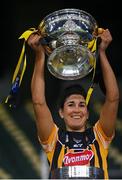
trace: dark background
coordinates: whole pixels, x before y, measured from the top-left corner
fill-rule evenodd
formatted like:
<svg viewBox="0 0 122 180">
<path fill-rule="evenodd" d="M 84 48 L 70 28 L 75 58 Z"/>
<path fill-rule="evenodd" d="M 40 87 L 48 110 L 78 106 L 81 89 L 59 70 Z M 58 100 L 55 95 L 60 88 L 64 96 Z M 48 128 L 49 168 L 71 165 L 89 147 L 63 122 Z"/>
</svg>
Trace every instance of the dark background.
<svg viewBox="0 0 122 180">
<path fill-rule="evenodd" d="M 48 14 L 56 10 L 64 8 L 78 8 L 86 11 L 90 13 L 97 21 L 99 26 L 104 28 L 108 28 L 111 32 L 113 37 L 113 41 L 111 45 L 111 52 L 110 50 L 112 64 L 117 74 L 117 76 L 121 76 L 121 43 L 122 39 L 121 34 L 121 7 L 119 3 L 114 1 L 115 2 L 97 1 L 81 1 L 77 0 L 73 1 L 63 0 L 56 0 L 48 1 L 50 0 L 39 1 L 19 0 L 16 2 L 10 1 L 6 2 L 8 1 L 3 2 L 3 6 L 1 6 L 2 11 L 3 10 L 1 18 L 1 24 L 2 22 L 1 28 L 2 32 L 1 34 L 2 38 L 1 61 L 0 60 L 1 69 L 0 74 L 2 75 L 6 73 L 6 71 L 11 69 L 13 68 L 13 64 L 16 64 L 18 56 L 19 50 L 18 52 L 19 44 L 18 37 L 26 30 L 31 27 L 37 27 L 43 18 Z"/>
<path fill-rule="evenodd" d="M 116 75 L 120 90 L 120 96 L 121 96 L 122 84 L 122 39 L 122 32 L 121 28 L 122 18 L 121 12 L 122 14 L 121 5 L 117 2 L 113 1 L 108 2 L 104 0 L 105 1 L 97 1 L 65 0 L 51 0 L 53 1 L 45 0 L 44 1 L 40 0 L 35 1 L 29 0 L 20 0 L 16 1 L 4 1 L 1 6 L 1 34 L 0 69 L 0 103 L 1 101 L 0 119 L 0 178 L 6 178 L 8 173 L 11 178 L 39 178 L 39 175 L 31 165 L 27 157 L 27 160 L 24 153 L 23 156 L 22 150 L 10 133 L 9 128 L 6 128 L 5 122 L 8 122 L 7 118 L 2 110 L 3 108 L 7 116 L 8 114 L 9 119 L 13 118 L 13 122 L 16 123 L 19 128 L 25 135 L 28 139 L 40 158 L 40 153 L 41 149 L 38 143 L 36 135 L 36 129 L 35 124 L 33 120 L 35 116 L 28 114 L 32 112 L 32 107 L 29 106 L 29 111 L 27 111 L 26 106 L 28 102 L 31 103 L 30 84 L 31 77 L 33 68 L 33 55 L 28 53 L 27 66 L 25 74 L 22 83 L 21 87 L 20 104 L 17 109 L 10 109 L 3 103 L 10 90 L 12 77 L 14 71 L 19 57 L 22 46 L 22 41 L 18 39 L 21 34 L 26 30 L 32 27 L 37 28 L 43 18 L 50 13 L 56 10 L 67 8 L 77 8 L 88 12 L 95 18 L 98 23 L 99 27 L 108 28 L 112 34 L 113 40 L 107 51 L 110 63 Z M 122 168 L 122 148 L 121 144 L 122 134 L 122 128 L 121 97 L 120 98 L 120 104 L 118 116 L 118 123 L 116 137 L 113 143 L 113 147 L 111 149 L 111 155 L 109 158 L 109 162 L 110 176 L 114 178 L 122 178 L 122 174 L 120 172 Z M 58 92 L 60 88 L 61 81 L 51 76 L 46 67 L 47 98 L 49 105 L 53 112 L 55 112 L 55 103 L 58 96 Z M 96 106 L 99 107 L 99 101 L 101 93 L 100 90 L 96 91 L 94 97 L 97 97 L 94 102 L 94 111 L 92 115 L 95 118 L 97 118 L 97 110 Z M 54 113 L 54 117 L 57 118 L 57 114 Z M 1 173 L 1 169 L 5 171 L 5 173 Z"/>
</svg>

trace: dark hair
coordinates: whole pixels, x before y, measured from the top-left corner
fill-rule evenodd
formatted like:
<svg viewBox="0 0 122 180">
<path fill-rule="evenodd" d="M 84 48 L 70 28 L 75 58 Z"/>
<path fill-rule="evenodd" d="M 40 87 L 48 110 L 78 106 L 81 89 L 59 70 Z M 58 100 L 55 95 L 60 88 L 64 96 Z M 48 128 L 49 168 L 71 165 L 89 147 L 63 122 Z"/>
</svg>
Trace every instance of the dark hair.
<svg viewBox="0 0 122 180">
<path fill-rule="evenodd" d="M 64 103 L 67 97 L 68 98 L 70 95 L 75 94 L 79 94 L 83 96 L 85 98 L 86 98 L 86 94 L 87 95 L 85 90 L 81 85 L 77 84 L 72 84 L 74 85 L 71 85 L 67 87 L 63 90 L 62 91 L 60 95 L 60 98 L 58 104 L 58 108 L 63 108 L 64 104 Z"/>
</svg>

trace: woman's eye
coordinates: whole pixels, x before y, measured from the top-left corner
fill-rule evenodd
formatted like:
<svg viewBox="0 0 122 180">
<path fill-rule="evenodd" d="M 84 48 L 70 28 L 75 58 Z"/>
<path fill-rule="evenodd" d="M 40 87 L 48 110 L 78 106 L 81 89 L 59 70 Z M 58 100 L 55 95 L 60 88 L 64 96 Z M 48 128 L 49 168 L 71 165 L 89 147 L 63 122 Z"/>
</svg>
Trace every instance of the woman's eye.
<svg viewBox="0 0 122 180">
<path fill-rule="evenodd" d="M 73 107 L 73 103 L 71 103 L 67 105 L 71 107 L 72 105 Z"/>
<path fill-rule="evenodd" d="M 85 107 L 86 106 L 83 102 L 82 104 L 81 102 L 80 107 Z"/>
</svg>

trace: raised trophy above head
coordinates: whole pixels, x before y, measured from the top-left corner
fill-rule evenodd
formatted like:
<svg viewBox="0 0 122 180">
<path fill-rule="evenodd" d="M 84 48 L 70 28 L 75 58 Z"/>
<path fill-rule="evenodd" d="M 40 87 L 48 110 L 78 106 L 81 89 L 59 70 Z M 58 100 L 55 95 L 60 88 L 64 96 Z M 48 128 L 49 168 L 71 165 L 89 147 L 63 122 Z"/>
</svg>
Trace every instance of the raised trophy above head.
<svg viewBox="0 0 122 180">
<path fill-rule="evenodd" d="M 85 76 L 91 72 L 94 66 L 96 59 L 96 34 L 98 27 L 96 20 L 88 13 L 84 11 L 78 9 L 74 9 L 70 8 L 72 9 L 64 9 L 56 11 L 46 16 L 41 22 L 38 27 L 38 30 L 42 37 L 41 41 L 42 45 L 44 45 L 46 52 L 48 56 L 47 65 L 50 72 L 52 74 L 56 77 L 60 79 L 68 80 L 72 80 L 79 79 Z"/>
<path fill-rule="evenodd" d="M 9 94 L 5 101 L 9 106 L 16 107 L 17 102 L 15 102 L 23 77 L 24 73 L 26 69 L 26 64 L 27 64 L 25 48 L 26 42 L 29 37 L 32 33 L 39 33 L 41 37 L 40 42 L 43 46 L 47 55 L 48 55 L 47 64 L 48 69 L 52 75 L 53 75 L 57 78 L 65 80 L 74 80 L 82 78 L 88 75 L 94 68 L 92 82 L 88 95 L 88 98 L 86 98 L 86 102 L 88 103 L 90 95 L 92 91 L 93 87 L 93 82 L 95 75 L 95 71 L 97 55 L 97 48 L 96 44 L 98 35 L 98 29 L 99 31 L 98 25 L 95 19 L 88 13 L 82 10 L 70 8 L 64 9 L 53 12 L 46 16 L 40 23 L 37 28 L 30 28 L 23 33 L 18 39 L 24 39 L 22 48 L 19 59 L 14 72 L 12 80 L 12 86 Z"/>
</svg>

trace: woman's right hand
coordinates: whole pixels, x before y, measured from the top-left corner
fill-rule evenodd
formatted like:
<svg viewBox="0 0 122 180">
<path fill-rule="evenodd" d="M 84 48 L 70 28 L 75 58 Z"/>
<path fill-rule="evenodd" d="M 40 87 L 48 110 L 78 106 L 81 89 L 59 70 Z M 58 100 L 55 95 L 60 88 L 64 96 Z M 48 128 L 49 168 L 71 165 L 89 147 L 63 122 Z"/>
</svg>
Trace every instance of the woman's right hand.
<svg viewBox="0 0 122 180">
<path fill-rule="evenodd" d="M 38 34 L 38 32 L 31 34 L 28 39 L 27 42 L 30 47 L 35 51 L 36 55 L 44 55 L 45 53 L 45 51 L 42 45 L 41 44 L 41 40 L 40 42 L 41 38 L 41 35 Z"/>
</svg>

